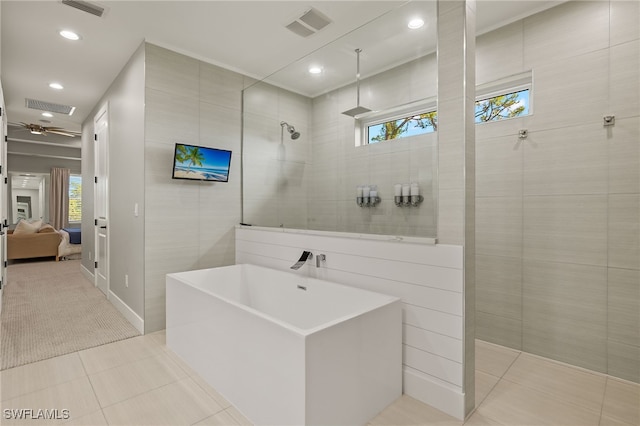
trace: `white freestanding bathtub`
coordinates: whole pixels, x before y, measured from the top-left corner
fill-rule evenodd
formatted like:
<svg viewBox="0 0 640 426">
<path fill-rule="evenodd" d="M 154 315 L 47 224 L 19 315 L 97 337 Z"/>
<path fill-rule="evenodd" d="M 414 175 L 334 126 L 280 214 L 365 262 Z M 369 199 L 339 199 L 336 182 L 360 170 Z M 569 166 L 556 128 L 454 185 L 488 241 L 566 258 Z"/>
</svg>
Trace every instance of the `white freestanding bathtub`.
<svg viewBox="0 0 640 426">
<path fill-rule="evenodd" d="M 402 318 L 400 300 L 394 297 L 253 265 L 243 264 L 224 267 L 168 274 L 166 280 L 167 346 L 254 423 L 268 425 L 363 425 L 402 394 Z"/>
</svg>

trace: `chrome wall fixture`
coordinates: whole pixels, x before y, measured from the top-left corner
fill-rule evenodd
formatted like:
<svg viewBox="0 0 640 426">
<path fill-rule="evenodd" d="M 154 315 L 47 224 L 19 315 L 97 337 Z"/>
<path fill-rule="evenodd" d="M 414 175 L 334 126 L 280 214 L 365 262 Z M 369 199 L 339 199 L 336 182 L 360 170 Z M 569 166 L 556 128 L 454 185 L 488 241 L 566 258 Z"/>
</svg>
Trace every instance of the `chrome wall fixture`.
<svg viewBox="0 0 640 426">
<path fill-rule="evenodd" d="M 378 195 L 377 186 L 375 185 L 363 185 L 357 187 L 357 191 L 356 202 L 359 207 L 375 207 L 376 204 L 380 203 L 381 200 Z"/>
<path fill-rule="evenodd" d="M 419 185 L 416 183 L 409 184 L 394 184 L 394 201 L 397 207 L 402 207 L 416 207 L 425 200 L 419 193 Z"/>
<path fill-rule="evenodd" d="M 611 126 L 615 125 L 615 116 L 613 115 L 608 115 L 603 117 L 604 124 L 605 128 L 607 126 Z"/>
</svg>

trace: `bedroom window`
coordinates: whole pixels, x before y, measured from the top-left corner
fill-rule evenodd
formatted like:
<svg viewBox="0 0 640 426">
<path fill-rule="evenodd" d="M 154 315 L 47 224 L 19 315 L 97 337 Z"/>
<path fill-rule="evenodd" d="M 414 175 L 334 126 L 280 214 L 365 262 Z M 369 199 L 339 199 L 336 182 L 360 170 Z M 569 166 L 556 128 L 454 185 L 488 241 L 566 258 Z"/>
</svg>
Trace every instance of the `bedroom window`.
<svg viewBox="0 0 640 426">
<path fill-rule="evenodd" d="M 74 223 L 81 222 L 82 214 L 82 177 L 78 175 L 70 175 L 69 180 L 69 196 L 68 217 L 69 223 Z"/>
</svg>

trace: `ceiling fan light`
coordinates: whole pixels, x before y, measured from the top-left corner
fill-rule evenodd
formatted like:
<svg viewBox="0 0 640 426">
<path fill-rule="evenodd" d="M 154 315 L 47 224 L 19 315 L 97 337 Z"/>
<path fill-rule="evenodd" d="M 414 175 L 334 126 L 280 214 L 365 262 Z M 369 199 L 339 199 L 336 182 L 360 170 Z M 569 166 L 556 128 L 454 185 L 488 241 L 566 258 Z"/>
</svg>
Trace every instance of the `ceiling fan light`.
<svg viewBox="0 0 640 426">
<path fill-rule="evenodd" d="M 31 129 L 30 132 L 31 134 L 40 135 L 43 133 L 37 130 Z"/>
<path fill-rule="evenodd" d="M 61 36 L 69 40 L 76 41 L 80 39 L 80 36 L 76 33 L 72 31 L 68 30 L 63 30 L 58 33 L 61 35 Z"/>
</svg>

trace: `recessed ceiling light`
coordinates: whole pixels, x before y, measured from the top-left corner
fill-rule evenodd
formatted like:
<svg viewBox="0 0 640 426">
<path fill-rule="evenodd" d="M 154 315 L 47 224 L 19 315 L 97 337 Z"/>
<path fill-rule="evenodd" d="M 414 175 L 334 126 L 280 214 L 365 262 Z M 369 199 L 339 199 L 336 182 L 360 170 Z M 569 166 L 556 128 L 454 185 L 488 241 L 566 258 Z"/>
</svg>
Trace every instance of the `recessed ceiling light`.
<svg viewBox="0 0 640 426">
<path fill-rule="evenodd" d="M 53 117 L 53 114 L 49 112 L 43 112 L 41 115 L 45 117 L 49 117 L 49 118 Z"/>
<path fill-rule="evenodd" d="M 72 31 L 68 30 L 63 30 L 58 33 L 61 35 L 61 36 L 67 39 L 75 41 L 80 39 L 80 36 L 76 33 Z"/>
<path fill-rule="evenodd" d="M 308 72 L 312 74 L 318 74 L 322 73 L 323 69 L 322 67 L 318 66 L 311 66 L 310 68 L 309 66 Z"/>
<path fill-rule="evenodd" d="M 61 84 L 56 82 L 53 82 L 49 84 L 49 87 L 58 90 L 62 90 L 64 88 Z"/>
<path fill-rule="evenodd" d="M 416 29 L 420 28 L 424 25 L 424 21 L 423 20 L 419 18 L 414 18 L 416 19 L 412 19 L 408 24 L 408 28 L 412 29 Z"/>
</svg>

